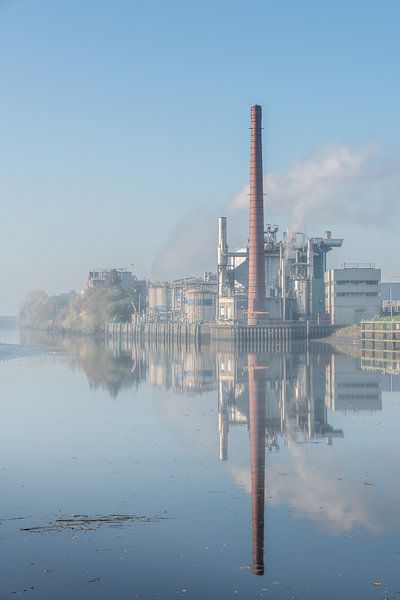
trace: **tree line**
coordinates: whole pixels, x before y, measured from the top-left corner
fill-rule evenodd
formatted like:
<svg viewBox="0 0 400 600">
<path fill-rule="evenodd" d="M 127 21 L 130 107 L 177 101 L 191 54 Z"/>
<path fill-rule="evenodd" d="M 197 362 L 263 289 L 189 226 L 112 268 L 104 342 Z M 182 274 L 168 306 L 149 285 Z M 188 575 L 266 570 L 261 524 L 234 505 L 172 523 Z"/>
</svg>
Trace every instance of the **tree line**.
<svg viewBox="0 0 400 600">
<path fill-rule="evenodd" d="M 103 285 L 87 289 L 81 294 L 74 291 L 57 295 L 48 295 L 44 290 L 33 290 L 28 293 L 22 303 L 19 313 L 21 327 L 55 330 L 74 333 L 95 334 L 103 333 L 107 322 L 118 321 L 127 322 L 131 320 L 132 313 L 139 304 L 139 292 L 135 287 L 128 289 L 123 288 L 117 279 L 111 277 Z M 143 308 L 144 304 L 142 297 L 140 304 Z"/>
</svg>

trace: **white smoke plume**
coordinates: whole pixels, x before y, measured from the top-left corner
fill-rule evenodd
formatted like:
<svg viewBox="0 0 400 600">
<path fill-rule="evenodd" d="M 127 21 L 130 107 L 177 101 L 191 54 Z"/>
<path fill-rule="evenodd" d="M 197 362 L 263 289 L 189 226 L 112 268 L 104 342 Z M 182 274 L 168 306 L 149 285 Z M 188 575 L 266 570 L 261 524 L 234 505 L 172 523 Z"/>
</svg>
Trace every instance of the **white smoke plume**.
<svg viewBox="0 0 400 600">
<path fill-rule="evenodd" d="M 293 232 L 331 227 L 337 225 L 350 225 L 355 227 L 395 227 L 395 217 L 400 197 L 400 158 L 392 149 L 380 144 L 372 142 L 358 149 L 353 149 L 346 145 L 333 143 L 314 153 L 305 159 L 293 162 L 283 173 L 269 172 L 265 175 L 265 213 L 266 223 L 276 221 Z M 196 209 L 184 216 L 178 224 L 168 242 L 158 253 L 154 262 L 152 276 L 157 279 L 166 279 L 188 275 L 215 268 L 216 254 L 217 216 L 228 215 L 228 241 L 231 246 L 246 241 L 248 229 L 247 216 L 249 202 L 248 189 L 246 185 L 231 201 L 215 210 Z"/>
<path fill-rule="evenodd" d="M 400 192 L 400 159 L 390 148 L 376 143 L 370 143 L 356 151 L 345 145 L 332 144 L 313 154 L 305 160 L 295 162 L 282 174 L 270 172 L 265 175 L 266 214 L 286 213 L 290 220 L 288 224 L 293 231 L 304 229 L 305 224 L 310 225 L 322 223 L 326 224 L 339 220 L 351 220 L 356 224 L 364 223 L 377 224 L 392 219 Z M 245 186 L 233 199 L 229 206 L 232 211 L 248 208 L 248 186 Z"/>
<path fill-rule="evenodd" d="M 217 224 L 218 212 L 198 208 L 188 213 L 179 221 L 167 243 L 158 251 L 153 264 L 151 273 L 153 281 L 160 280 L 167 280 L 201 273 L 215 267 Z"/>
</svg>

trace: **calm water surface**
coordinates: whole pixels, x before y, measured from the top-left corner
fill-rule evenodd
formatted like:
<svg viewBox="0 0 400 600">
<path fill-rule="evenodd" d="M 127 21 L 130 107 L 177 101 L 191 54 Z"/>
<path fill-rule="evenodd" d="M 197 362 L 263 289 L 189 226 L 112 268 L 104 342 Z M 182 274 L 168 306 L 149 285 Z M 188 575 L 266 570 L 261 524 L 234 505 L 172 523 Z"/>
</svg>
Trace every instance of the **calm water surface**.
<svg viewBox="0 0 400 600">
<path fill-rule="evenodd" d="M 319 349 L 270 354 L 236 354 L 232 351 L 170 352 L 164 349 L 133 349 L 80 340 L 59 340 L 2 330 L 0 342 L 30 344 L 42 349 L 34 355 L 0 362 L 1 407 L 0 438 L 1 507 L 0 512 L 1 577 L 0 598 L 81 599 L 191 598 L 366 599 L 400 598 L 400 490 L 399 461 L 400 377 L 361 369 L 359 359 Z M 86 515 L 91 524 L 68 521 L 74 515 Z"/>
</svg>

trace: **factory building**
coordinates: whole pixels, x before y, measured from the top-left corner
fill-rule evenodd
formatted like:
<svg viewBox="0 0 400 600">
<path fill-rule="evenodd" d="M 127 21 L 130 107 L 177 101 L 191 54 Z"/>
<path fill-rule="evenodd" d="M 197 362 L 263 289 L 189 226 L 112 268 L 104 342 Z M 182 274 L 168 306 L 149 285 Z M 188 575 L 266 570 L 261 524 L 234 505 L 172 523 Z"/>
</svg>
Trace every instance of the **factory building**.
<svg viewBox="0 0 400 600">
<path fill-rule="evenodd" d="M 261 106 L 251 106 L 250 121 L 250 172 L 249 239 L 247 244 L 230 252 L 228 245 L 226 217 L 219 217 L 217 259 L 218 295 L 216 321 L 220 324 L 266 325 L 276 322 L 304 321 L 318 323 L 330 323 L 337 326 L 350 325 L 379 313 L 379 293 L 380 271 L 375 269 L 356 269 L 351 273 L 340 270 L 327 271 L 327 253 L 342 246 L 343 239 L 333 238 L 330 231 L 326 231 L 323 237 L 310 237 L 302 233 L 287 231 L 278 240 L 278 227 L 274 225 L 264 225 L 264 209 Z"/>
<path fill-rule="evenodd" d="M 326 268 L 326 255 L 334 248 L 340 247 L 344 241 L 340 238 L 334 238 L 328 230 L 323 237 L 308 237 L 304 234 L 285 232 L 281 240 L 278 240 L 278 227 L 274 225 L 267 225 L 264 232 L 265 305 L 265 322 L 289 321 L 303 321 L 310 320 L 320 322 L 327 321 L 325 301 L 325 286 L 324 279 Z M 218 224 L 218 239 L 217 262 L 218 292 L 217 321 L 221 323 L 246 323 L 249 264 L 249 249 L 248 245 L 230 251 L 228 247 L 226 217 L 220 217 Z"/>
<path fill-rule="evenodd" d="M 334 248 L 342 245 L 343 239 L 333 239 L 329 231 L 323 238 L 310 238 L 303 234 L 286 232 L 280 241 L 277 237 L 278 227 L 264 224 L 263 162 L 262 157 L 262 113 L 261 106 L 253 105 L 250 112 L 250 168 L 249 235 L 248 244 L 232 252 L 228 249 L 226 217 L 220 217 L 218 227 L 217 272 L 218 282 L 218 299 L 216 321 L 221 324 L 242 323 L 251 326 L 264 326 L 271 322 L 300 321 L 326 321 L 325 292 L 324 276 L 326 269 L 326 254 Z"/>
<path fill-rule="evenodd" d="M 208 322 L 206 323 L 214 322 L 215 318 L 216 304 L 216 291 L 204 289 L 189 289 L 185 291 L 183 309 L 188 323 Z"/>
<path fill-rule="evenodd" d="M 149 314 L 165 318 L 170 315 L 173 305 L 173 290 L 171 284 L 167 283 L 150 284 L 148 291 L 148 310 Z"/>
<path fill-rule="evenodd" d="M 375 268 L 374 264 L 344 264 L 342 268 L 329 270 L 325 274 L 325 299 L 327 312 L 330 316 L 331 323 L 336 326 L 347 326 L 359 323 L 363 320 L 370 319 L 380 314 L 380 299 L 379 295 L 381 276 L 381 270 Z"/>
<path fill-rule="evenodd" d="M 193 277 L 181 279 L 170 282 L 157 283 L 150 285 L 148 292 L 148 315 L 150 319 L 194 323 L 204 323 L 215 322 L 217 291 L 217 283 L 216 276 L 211 273 L 207 272 L 201 277 Z"/>
<path fill-rule="evenodd" d="M 343 239 L 332 237 L 331 231 L 326 231 L 322 237 L 310 237 L 304 233 L 287 230 L 280 237 L 278 226 L 264 223 L 263 165 L 262 154 L 262 107 L 254 104 L 250 111 L 250 138 L 249 237 L 247 243 L 233 250 L 228 247 L 227 219 L 223 216 L 218 219 L 217 275 L 205 274 L 204 278 L 191 278 L 167 283 L 155 284 L 149 289 L 148 318 L 197 323 L 213 323 L 226 326 L 242 325 L 267 327 L 274 323 L 304 322 L 317 324 L 350 325 L 379 313 L 379 292 L 380 270 L 356 268 L 352 274 L 339 269 L 327 271 L 327 253 L 342 246 Z"/>
</svg>

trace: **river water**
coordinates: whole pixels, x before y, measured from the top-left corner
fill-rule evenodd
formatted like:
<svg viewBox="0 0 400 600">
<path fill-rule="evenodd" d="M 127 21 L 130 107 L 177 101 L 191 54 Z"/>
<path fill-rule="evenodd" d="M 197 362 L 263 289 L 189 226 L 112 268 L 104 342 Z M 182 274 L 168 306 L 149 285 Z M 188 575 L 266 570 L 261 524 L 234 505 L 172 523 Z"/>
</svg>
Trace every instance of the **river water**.
<svg viewBox="0 0 400 600">
<path fill-rule="evenodd" d="M 28 345 L 27 355 L 4 354 L 0 366 L 0 461 L 1 483 L 0 535 L 1 557 L 0 598 L 125 600 L 163 598 L 383 599 L 400 597 L 400 436 L 400 376 L 362 369 L 359 358 L 333 353 L 325 346 L 297 347 L 291 353 L 237 354 L 232 349 L 169 351 L 165 348 L 134 348 L 76 339 L 68 340 L 18 332 L 2 327 L 0 342 Z"/>
</svg>

